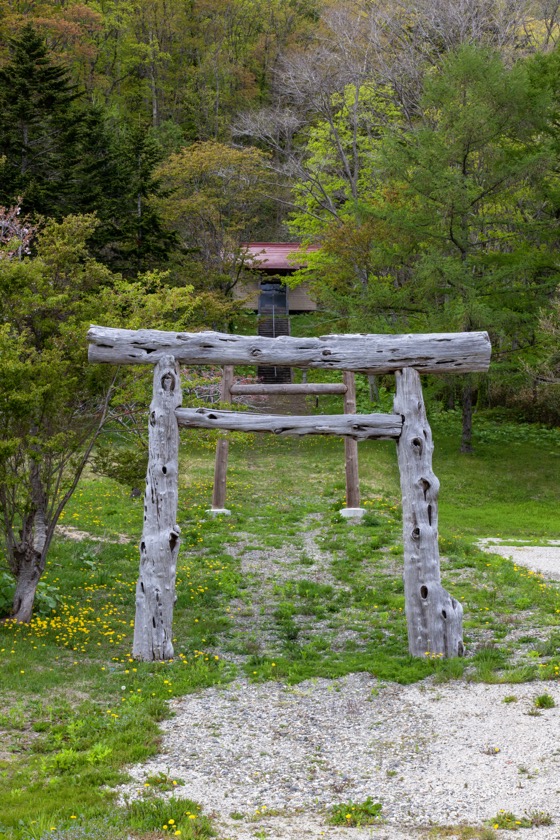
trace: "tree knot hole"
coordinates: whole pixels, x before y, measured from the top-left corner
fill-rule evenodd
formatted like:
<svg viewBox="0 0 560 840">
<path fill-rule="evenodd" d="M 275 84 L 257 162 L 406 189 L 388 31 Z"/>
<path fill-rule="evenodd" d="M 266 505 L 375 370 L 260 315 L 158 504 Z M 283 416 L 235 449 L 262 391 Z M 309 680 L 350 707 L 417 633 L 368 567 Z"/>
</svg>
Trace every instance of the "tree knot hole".
<svg viewBox="0 0 560 840">
<path fill-rule="evenodd" d="M 154 411 L 153 410 L 150 414 L 150 419 L 149 421 L 151 426 L 155 426 L 156 424 L 156 412 Z"/>
<path fill-rule="evenodd" d="M 167 473 L 167 468 L 164 464 L 164 466 L 162 466 L 162 472 L 165 476 Z"/>
<path fill-rule="evenodd" d="M 418 540 L 420 537 L 420 529 L 419 527 L 415 527 L 412 532 L 412 537 L 414 540 Z"/>
<path fill-rule="evenodd" d="M 428 521 L 430 526 L 432 525 L 432 506 L 430 505 L 427 506 Z"/>
<path fill-rule="evenodd" d="M 172 372 L 167 371 L 163 376 L 161 380 L 161 385 L 162 389 L 166 392 L 173 392 L 175 389 L 175 377 Z"/>
<path fill-rule="evenodd" d="M 413 451 L 419 456 L 421 456 L 423 451 L 423 442 L 419 437 L 415 437 L 412 441 L 412 443 Z"/>
<path fill-rule="evenodd" d="M 447 617 L 447 613 L 445 609 L 443 609 L 441 615 L 442 613 L 442 616 L 446 621 Z"/>
<path fill-rule="evenodd" d="M 420 480 L 420 484 L 422 488 L 424 495 L 424 499 L 428 498 L 427 497 L 427 493 L 431 486 L 431 483 L 426 479 L 425 478 L 421 478 Z"/>
<path fill-rule="evenodd" d="M 422 600 L 426 600 L 428 596 L 428 590 L 427 586 L 423 585 L 422 585 L 420 589 L 420 593 Z"/>
</svg>

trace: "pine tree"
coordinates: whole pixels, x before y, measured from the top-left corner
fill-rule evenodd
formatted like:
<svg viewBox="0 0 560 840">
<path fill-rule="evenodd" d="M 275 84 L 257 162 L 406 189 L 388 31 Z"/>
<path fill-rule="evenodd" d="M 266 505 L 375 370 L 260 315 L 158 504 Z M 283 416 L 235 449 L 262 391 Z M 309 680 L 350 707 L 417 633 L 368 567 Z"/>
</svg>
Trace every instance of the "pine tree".
<svg viewBox="0 0 560 840">
<path fill-rule="evenodd" d="M 13 204 L 19 194 L 23 196 L 24 211 L 53 216 L 65 204 L 76 185 L 68 171 L 76 147 L 82 115 L 76 105 L 79 93 L 66 70 L 52 61 L 45 43 L 31 25 L 26 25 L 18 36 L 10 40 L 11 61 L 0 71 L 0 155 L 3 159 L 0 192 L 0 203 Z"/>
</svg>

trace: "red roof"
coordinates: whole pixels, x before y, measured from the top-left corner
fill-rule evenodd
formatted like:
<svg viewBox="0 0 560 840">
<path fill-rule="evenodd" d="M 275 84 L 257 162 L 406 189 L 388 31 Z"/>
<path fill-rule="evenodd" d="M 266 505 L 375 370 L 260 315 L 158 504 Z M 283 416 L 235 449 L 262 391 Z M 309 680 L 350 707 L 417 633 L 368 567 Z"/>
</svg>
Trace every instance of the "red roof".
<svg viewBox="0 0 560 840">
<path fill-rule="evenodd" d="M 289 243 L 259 242 L 252 242 L 243 245 L 256 262 L 261 263 L 263 268 L 275 270 L 294 270 L 305 265 L 305 263 L 293 259 L 300 247 L 300 243 L 295 242 Z M 307 246 L 307 250 L 314 251 L 318 250 L 317 246 Z"/>
</svg>

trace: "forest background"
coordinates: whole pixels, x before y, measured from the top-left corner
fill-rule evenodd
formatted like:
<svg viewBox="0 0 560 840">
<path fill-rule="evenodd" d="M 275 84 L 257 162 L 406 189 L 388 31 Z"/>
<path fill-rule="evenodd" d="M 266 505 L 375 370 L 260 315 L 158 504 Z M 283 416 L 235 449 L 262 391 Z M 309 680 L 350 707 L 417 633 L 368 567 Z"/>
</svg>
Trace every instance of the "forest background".
<svg viewBox="0 0 560 840">
<path fill-rule="evenodd" d="M 8 567 L 17 580 L 13 615 L 28 621 L 55 527 L 106 422 L 134 415 L 140 381 L 87 367 L 84 332 L 91 320 L 119 326 L 254 331 L 254 323 L 232 292 L 254 269 L 243 244 L 249 241 L 288 240 L 317 247 L 289 282 L 309 282 L 320 312 L 305 322 L 305 333 L 489 330 L 494 350 L 491 374 L 447 379 L 431 384 L 431 399 L 463 413 L 462 450 L 472 448 L 472 413 L 475 408 L 509 407 L 524 419 L 556 424 L 560 415 L 559 364 L 558 242 L 560 210 L 560 4 L 549 0 L 408 0 L 402 3 L 306 0 L 141 0 L 81 3 L 1 1 L 0 18 L 0 251 L 0 411 L 4 432 L 0 455 L 0 515 Z"/>
</svg>

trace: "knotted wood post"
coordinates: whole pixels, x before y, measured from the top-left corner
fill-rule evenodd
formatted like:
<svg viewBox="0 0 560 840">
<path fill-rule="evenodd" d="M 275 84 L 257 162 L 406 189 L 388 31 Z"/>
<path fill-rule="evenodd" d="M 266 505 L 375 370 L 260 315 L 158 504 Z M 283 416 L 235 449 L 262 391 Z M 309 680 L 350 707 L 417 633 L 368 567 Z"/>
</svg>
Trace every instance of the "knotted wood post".
<svg viewBox="0 0 560 840">
<path fill-rule="evenodd" d="M 218 514 L 229 515 L 230 511 L 225 507 L 226 497 L 228 456 L 229 450 L 229 442 L 227 436 L 227 432 L 223 432 L 217 443 L 215 465 L 212 506 L 209 512 L 214 515 Z M 224 365 L 223 370 L 220 392 L 220 403 L 231 403 L 231 389 L 233 382 L 234 367 L 230 365 Z"/>
<path fill-rule="evenodd" d="M 360 519 L 365 513 L 365 509 L 360 507 L 360 493 L 358 459 L 358 445 L 357 441 L 348 436 L 344 436 L 345 463 L 346 489 L 346 507 L 340 511 L 342 517 Z M 344 414 L 356 414 L 356 397 L 355 374 L 351 371 L 343 371 L 343 383 L 346 388 L 344 396 Z"/>
<path fill-rule="evenodd" d="M 140 546 L 140 572 L 136 590 L 136 610 L 133 649 L 133 657 L 145 661 L 164 660 L 173 658 L 172 624 L 175 595 L 176 565 L 180 542 L 179 537 L 180 530 L 176 522 L 178 502 L 178 467 L 179 433 L 175 410 L 180 406 L 182 397 L 178 369 L 173 355 L 163 355 L 155 367 L 153 393 L 149 423 L 149 457 L 146 481 L 143 534 Z"/>
<path fill-rule="evenodd" d="M 406 368 L 396 374 L 395 412 L 402 415 L 403 427 L 397 445 L 402 497 L 404 549 L 404 580 L 409 649 L 412 656 L 438 655 L 450 657 L 463 655 L 462 624 L 462 606 L 441 586 L 438 541 L 438 513 L 437 502 L 439 482 L 432 470 L 433 441 L 424 406 L 420 377 L 416 369 Z"/>
</svg>

